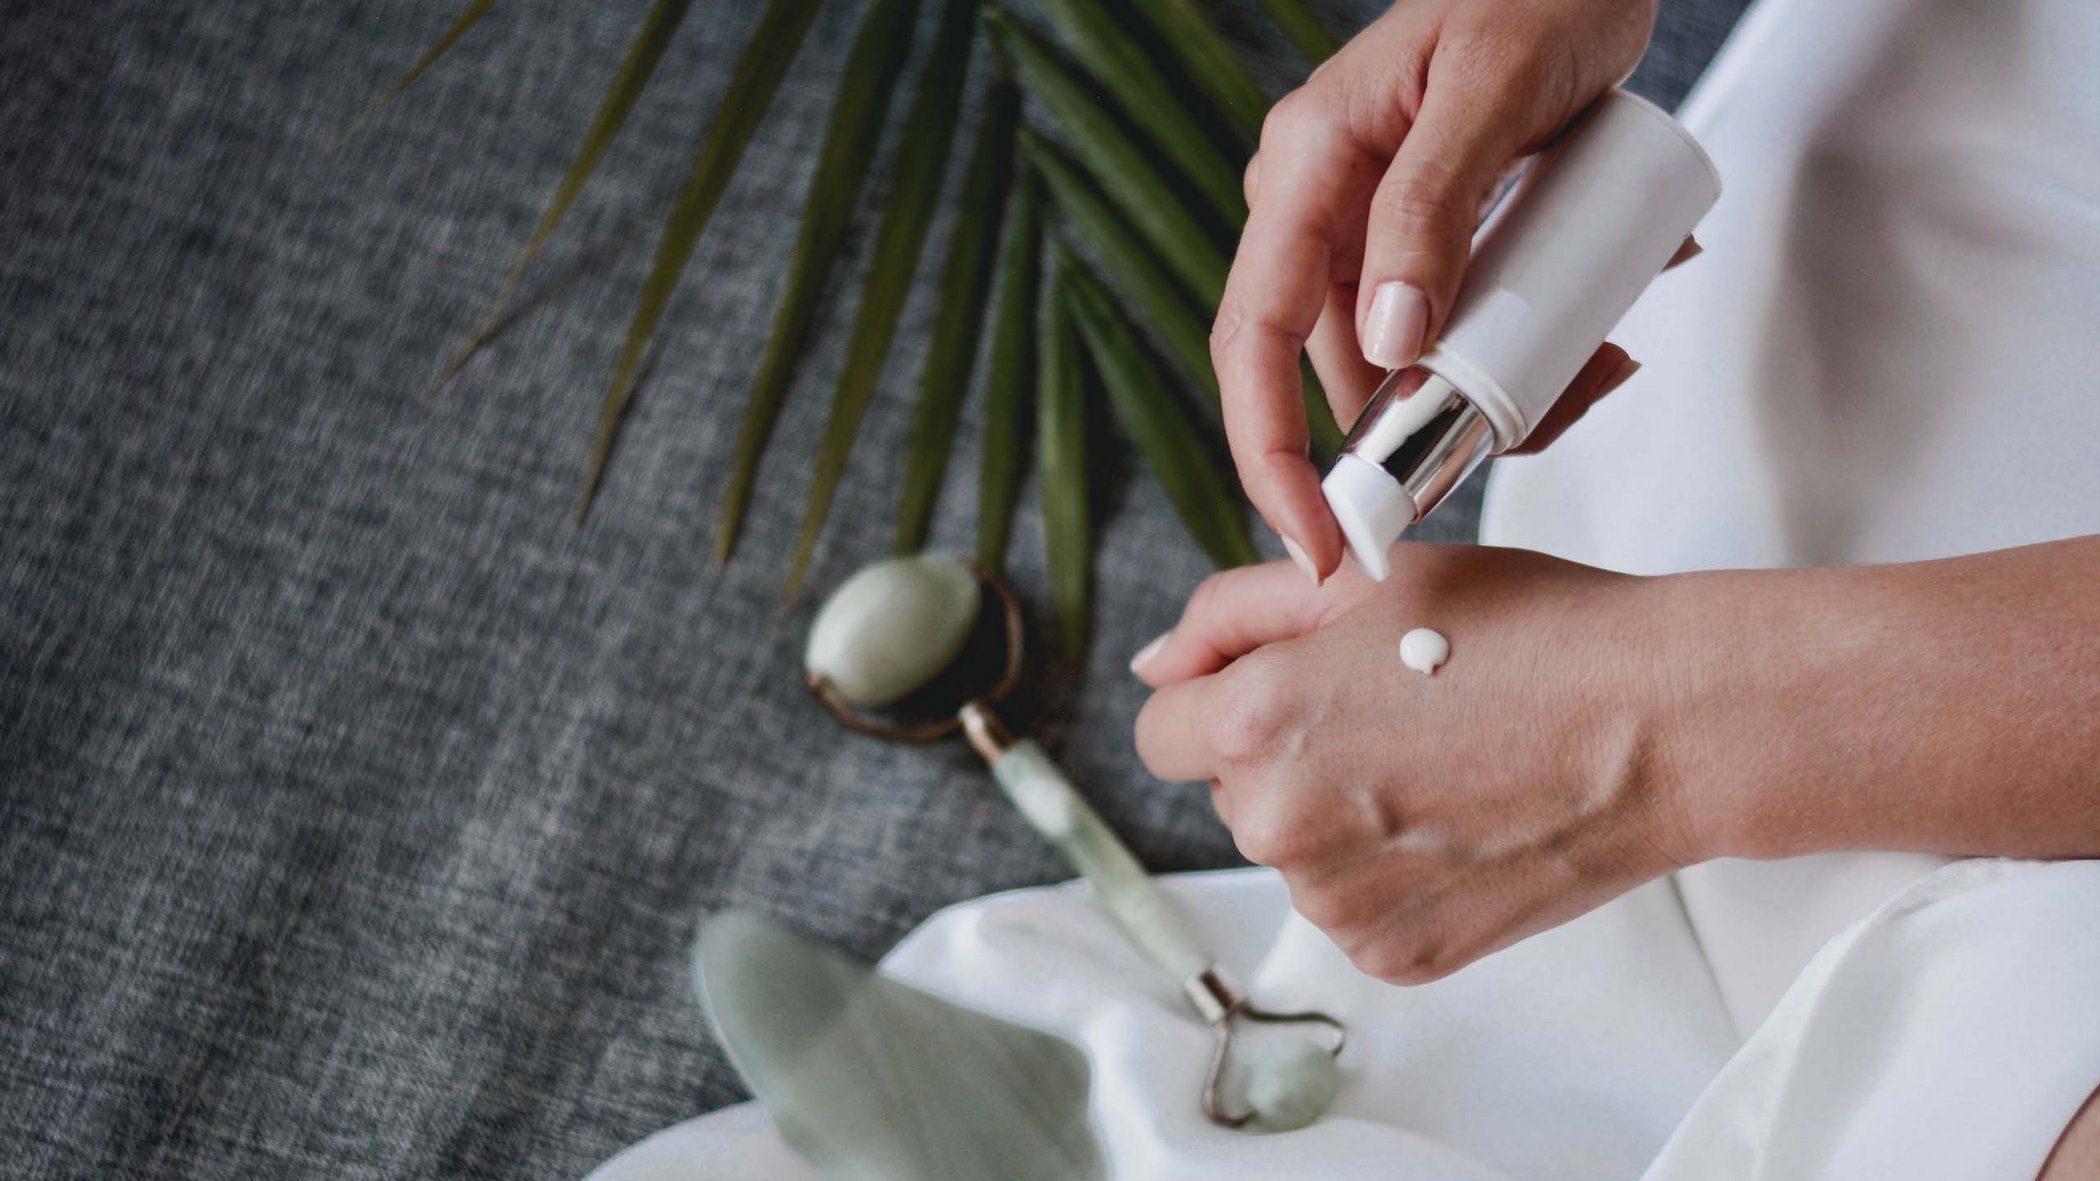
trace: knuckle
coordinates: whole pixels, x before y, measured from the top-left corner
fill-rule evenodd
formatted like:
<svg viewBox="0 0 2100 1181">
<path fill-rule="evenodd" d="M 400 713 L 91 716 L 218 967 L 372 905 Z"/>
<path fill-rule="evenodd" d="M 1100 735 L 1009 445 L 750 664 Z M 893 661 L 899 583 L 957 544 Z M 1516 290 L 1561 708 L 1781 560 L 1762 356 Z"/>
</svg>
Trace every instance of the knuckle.
<svg viewBox="0 0 2100 1181">
<path fill-rule="evenodd" d="M 1133 728 L 1133 740 L 1136 753 L 1149 772 L 1159 777 L 1163 768 L 1158 747 L 1158 730 L 1162 724 L 1156 703 L 1159 699 L 1156 695 L 1141 708 Z"/>
<path fill-rule="evenodd" d="M 1433 934 L 1416 933 L 1406 938 L 1385 940 L 1359 950 L 1351 957 L 1353 963 L 1368 974 L 1390 983 L 1404 985 L 1422 985 L 1441 979 L 1456 968 L 1442 941 Z"/>
<path fill-rule="evenodd" d="M 1557 123 L 1579 103 L 1571 101 L 1581 68 L 1579 46 L 1595 39 L 1596 29 L 1491 12 L 1439 46 L 1438 59 L 1463 86 L 1481 122 L 1502 127 L 1527 139 L 1531 133 L 1552 130 L 1537 123 Z"/>
<path fill-rule="evenodd" d="M 1372 908 L 1367 906 L 1363 891 L 1324 885 L 1320 886 L 1292 886 L 1291 897 L 1292 905 L 1302 917 L 1332 937 L 1363 928 L 1373 917 Z"/>
<path fill-rule="evenodd" d="M 1286 488 L 1296 469 L 1308 460 L 1304 451 L 1278 446 L 1263 448 L 1258 443 L 1236 445 L 1233 457 L 1236 478 L 1258 509 L 1268 512 L 1271 490 Z"/>
<path fill-rule="evenodd" d="M 1336 114 L 1318 87 L 1300 86 L 1273 104 L 1264 118 L 1259 139 L 1261 149 L 1265 150 L 1300 140 L 1306 136 L 1323 134 L 1334 124 Z"/>
<path fill-rule="evenodd" d="M 1488 12 L 1471 28 L 1439 45 L 1440 62 L 1471 82 L 1471 89 L 1501 95 L 1509 95 L 1538 80 L 1548 59 L 1547 38 L 1513 28 L 1511 18 Z"/>
<path fill-rule="evenodd" d="M 1251 810 L 1233 830 L 1236 847 L 1246 859 L 1256 864 L 1282 869 L 1303 865 L 1316 847 L 1311 826 L 1301 811 L 1287 806 Z"/>
<path fill-rule="evenodd" d="M 1460 192 L 1457 178 L 1448 165 L 1427 159 L 1394 164 L 1394 171 L 1376 191 L 1371 214 L 1373 221 L 1410 240 L 1410 248 L 1442 252 L 1470 241 L 1472 226 L 1471 199 Z"/>
<path fill-rule="evenodd" d="M 1182 620 L 1186 623 L 1216 618 L 1224 605 L 1224 599 L 1227 592 L 1224 585 L 1228 576 L 1227 572 L 1219 571 L 1205 577 L 1191 594 L 1183 611 Z"/>
<path fill-rule="evenodd" d="M 1283 355 L 1293 356 L 1303 349 L 1309 335 L 1309 329 L 1297 329 L 1270 310 L 1259 311 L 1250 317 L 1237 297 L 1228 293 L 1213 322 L 1208 343 L 1211 362 L 1221 379 L 1233 372 L 1232 359 L 1236 349 L 1266 346 Z"/>
<path fill-rule="evenodd" d="M 1274 663 L 1257 653 L 1243 658 L 1233 666 L 1234 689 L 1228 706 L 1211 715 L 1213 745 L 1227 762 L 1242 765 L 1270 762 L 1287 754 L 1294 724 L 1294 705 L 1283 673 Z"/>
<path fill-rule="evenodd" d="M 1398 967 L 1398 957 L 1385 943 L 1371 940 L 1357 940 L 1344 945 L 1342 949 L 1352 965 L 1364 974 L 1389 983 L 1406 983 L 1394 975 Z"/>
<path fill-rule="evenodd" d="M 1253 864 L 1273 867 L 1277 864 L 1274 856 L 1276 841 L 1268 822 L 1252 819 L 1243 819 L 1231 829 L 1235 846 L 1242 857 Z"/>
</svg>

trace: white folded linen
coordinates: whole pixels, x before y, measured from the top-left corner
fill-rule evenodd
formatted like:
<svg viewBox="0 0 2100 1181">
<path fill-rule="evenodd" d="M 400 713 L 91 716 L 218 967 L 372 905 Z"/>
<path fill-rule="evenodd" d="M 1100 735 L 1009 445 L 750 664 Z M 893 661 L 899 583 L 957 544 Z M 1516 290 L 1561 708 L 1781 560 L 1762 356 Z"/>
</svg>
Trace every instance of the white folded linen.
<svg viewBox="0 0 2100 1181">
<path fill-rule="evenodd" d="M 2100 863 L 1965 861 L 1926 877 L 1828 944 L 1747 1044 L 1739 1039 L 1670 882 L 1657 882 L 1430 985 L 1397 989 L 1359 974 L 1307 923 L 1280 919 L 1281 884 L 1266 870 L 1165 877 L 1162 885 L 1228 967 L 1261 961 L 1251 978 L 1256 1001 L 1284 1008 L 1321 1007 L 1349 1025 L 1343 1092 L 1330 1117 L 1299 1132 L 1259 1136 L 1209 1125 L 1197 1105 L 1211 1040 L 1182 999 L 1114 935 L 1082 885 L 1013 891 L 936 914 L 883 962 L 885 972 L 949 999 L 1069 1037 L 1086 1049 L 1094 1071 L 1092 1116 L 1118 1181 L 1405 1177 L 1419 1181 L 1636 1179 L 1651 1181 L 1800 1181 L 1885 1176 L 1930 1181 L 2027 1181 L 2100 1075 Z M 674 1126 L 604 1164 L 589 1181 L 816 1181 L 749 1103 Z"/>
<path fill-rule="evenodd" d="M 1362 976 L 1311 927 L 1293 922 L 1279 940 L 1286 895 L 1269 870 L 1164 877 L 1161 884 L 1204 941 L 1263 1004 L 1282 1009 L 1323 1008 L 1348 1025 L 1344 1092 L 1331 1116 L 1300 1132 L 1262 1136 L 1219 1128 L 1204 1118 L 1198 1101 L 1213 1042 L 1182 996 L 1118 938 L 1081 884 L 1012 892 L 948 909 L 927 922 L 884 960 L 883 971 L 948 999 L 1072 1038 L 1085 1048 L 1093 1067 L 1092 1114 L 1116 1178 L 1198 1178 L 1222 1181 L 1400 1176 L 1430 1181 L 1480 1181 L 1512 1177 L 1625 1178 L 1636 1176 L 1736 1046 L 1736 1039 L 1668 882 L 1660 882 L 1431 986 L 1403 991 Z M 719 1181 L 810 1176 L 782 1165 L 778 1137 L 748 1105 L 679 1125 L 604 1165 L 592 1181 Z"/>
</svg>

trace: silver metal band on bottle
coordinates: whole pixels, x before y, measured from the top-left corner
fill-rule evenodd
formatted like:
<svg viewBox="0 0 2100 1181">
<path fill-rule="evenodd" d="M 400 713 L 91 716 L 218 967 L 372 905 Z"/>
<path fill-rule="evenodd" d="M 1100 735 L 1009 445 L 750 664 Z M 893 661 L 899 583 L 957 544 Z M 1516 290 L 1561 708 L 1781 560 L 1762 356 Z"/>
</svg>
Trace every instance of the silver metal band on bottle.
<svg viewBox="0 0 2100 1181">
<path fill-rule="evenodd" d="M 1424 517 L 1496 448 L 1495 432 L 1477 407 L 1447 380 L 1430 373 L 1412 393 L 1405 391 L 1410 370 L 1392 373 L 1371 399 L 1344 442 L 1342 452 L 1377 464 L 1394 478 L 1415 506 L 1415 520 Z"/>
</svg>

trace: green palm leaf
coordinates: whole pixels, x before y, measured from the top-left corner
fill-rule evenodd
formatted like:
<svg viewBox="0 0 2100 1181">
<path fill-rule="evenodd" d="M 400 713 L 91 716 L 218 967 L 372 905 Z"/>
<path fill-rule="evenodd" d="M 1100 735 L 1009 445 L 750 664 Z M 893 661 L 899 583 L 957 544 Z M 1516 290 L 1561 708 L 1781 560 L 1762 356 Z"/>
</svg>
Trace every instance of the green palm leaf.
<svg viewBox="0 0 2100 1181">
<path fill-rule="evenodd" d="M 939 282 L 939 308 L 928 346 L 898 515 L 896 541 L 899 553 L 915 552 L 923 546 L 944 478 L 982 332 L 1001 219 L 1012 174 L 1015 134 L 1019 116 L 1019 95 L 1010 83 L 1000 83 L 989 92 L 961 190 L 955 225 Z"/>
<path fill-rule="evenodd" d="M 437 385 L 448 381 L 489 338 L 514 295 L 520 282 L 586 184 L 620 130 L 690 6 L 691 0 L 654 0 L 568 168 L 520 254 L 468 340 L 447 363 L 437 379 Z"/>
<path fill-rule="evenodd" d="M 370 103 L 338 140 L 338 144 L 354 137 L 464 38 L 494 8 L 495 0 L 469 0 L 466 6 L 440 36 L 404 73 L 393 85 Z"/>
<path fill-rule="evenodd" d="M 1043 304 L 1040 320 L 1037 435 L 1051 606 L 1059 647 L 1074 665 L 1083 660 L 1089 629 L 1093 535 L 1090 514 L 1086 449 L 1086 387 L 1080 343 L 1072 320 L 1064 269 L 1053 266 L 1050 298 Z"/>
<path fill-rule="evenodd" d="M 1220 395 L 1209 353 L 1207 324 L 1146 242 L 1130 226 L 1061 148 L 1030 130 L 1023 129 L 1023 144 L 1030 163 L 1044 180 L 1068 229 L 1091 247 L 1092 257 L 1107 270 L 1115 285 L 1133 305 L 1175 365 L 1215 403 Z"/>
<path fill-rule="evenodd" d="M 642 289 L 616 369 L 601 406 L 595 439 L 576 513 L 579 520 L 586 514 L 602 476 L 649 343 L 698 240 L 820 7 L 808 0 L 770 0 L 734 70 L 722 102 L 703 137 L 670 216 Z"/>
<path fill-rule="evenodd" d="M 1258 136 L 1271 101 L 1228 42 L 1192 0 L 1133 0 L 1132 7 L 1157 30 L 1159 41 L 1170 47 L 1179 57 L 1194 83 L 1222 108 L 1235 125 L 1251 137 Z"/>
<path fill-rule="evenodd" d="M 1260 5 L 1270 19 L 1298 49 L 1302 56 L 1316 66 L 1331 57 L 1339 48 L 1339 43 L 1330 30 L 1299 0 L 1259 0 Z"/>
<path fill-rule="evenodd" d="M 1187 215 L 1177 194 L 1085 82 L 1036 32 L 996 8 L 986 14 L 986 23 L 1025 90 L 1038 101 L 1062 131 L 1073 152 L 1138 227 L 1193 296 L 1207 306 L 1215 306 L 1224 288 L 1228 261 L 1195 220 Z"/>
<path fill-rule="evenodd" d="M 1031 177 L 1024 175 L 1014 196 L 1000 246 L 997 286 L 997 305 L 988 360 L 978 503 L 978 560 L 988 571 L 1003 572 L 1025 463 L 1025 427 L 1031 383 L 1035 380 L 1040 249 L 1041 193 Z"/>
<path fill-rule="evenodd" d="M 1222 567 L 1249 564 L 1258 560 L 1238 497 L 1202 439 L 1200 431 L 1171 393 L 1171 382 L 1140 343 L 1137 333 L 1118 310 L 1108 287 L 1076 261 L 1061 257 L 1058 263 L 1072 317 L 1086 341 L 1112 409 L 1167 494 L 1184 525 L 1215 565 Z"/>
<path fill-rule="evenodd" d="M 791 271 L 746 408 L 716 530 L 714 555 L 723 562 L 733 554 L 761 462 L 810 332 L 815 325 L 825 289 L 843 247 L 854 209 L 868 174 L 909 46 L 919 0 L 875 0 L 863 18 L 845 64 L 802 216 Z"/>
<path fill-rule="evenodd" d="M 804 517 L 787 578 L 787 595 L 792 598 L 805 577 L 852 447 L 873 394 L 910 286 L 947 167 L 975 30 L 975 0 L 945 0 L 935 41 L 928 53 L 904 126 L 908 129 L 890 166 L 890 190 L 845 356 L 845 363 L 813 469 Z"/>
<path fill-rule="evenodd" d="M 1060 148 L 1026 129 L 1022 140 L 1031 162 L 1044 178 L 1067 226 L 1091 246 L 1093 256 L 1132 305 L 1174 364 L 1216 403 L 1220 393 L 1209 353 L 1209 330 L 1206 318 L 1193 309 L 1148 247 Z M 1303 399 L 1313 440 L 1326 453 L 1337 450 L 1342 439 L 1316 375 L 1304 367 Z"/>
<path fill-rule="evenodd" d="M 1019 92 L 1003 81 L 989 95 L 964 176 L 957 220 L 940 269 L 935 323 L 922 373 L 895 534 L 900 551 L 923 546 L 945 477 L 977 350 L 990 332 L 977 539 L 981 562 L 994 571 L 1004 564 L 1033 430 L 1043 489 L 1053 611 L 1061 648 L 1078 660 L 1088 637 L 1093 544 L 1087 458 L 1090 381 L 1101 379 L 1112 409 L 1200 547 L 1220 566 L 1254 560 L 1243 506 L 1197 419 L 1173 389 L 1175 372 L 1216 400 L 1206 325 L 1229 272 L 1222 234 L 1246 219 L 1232 130 L 1218 125 L 1209 100 L 1240 133 L 1257 134 L 1270 99 L 1194 0 L 1038 0 L 1056 42 L 994 4 L 982 19 L 1010 72 L 1066 146 L 1019 126 Z M 829 414 L 809 478 L 808 499 L 786 580 L 790 597 L 804 580 L 887 358 L 941 192 L 961 106 L 979 0 L 947 0 L 916 83 Z M 733 552 L 766 449 L 852 223 L 915 31 L 921 0 L 866 0 L 800 221 L 794 260 L 744 415 L 714 548 L 719 560 Z M 769 0 L 699 141 L 651 262 L 601 406 L 576 513 L 580 521 L 595 497 L 655 334 L 700 237 L 822 6 L 818 0 Z M 605 157 L 691 8 L 691 0 L 653 0 L 557 186 L 475 330 L 438 378 L 448 378 L 493 335 L 531 268 Z M 448 53 L 494 8 L 496 0 L 468 0 L 443 33 L 355 123 L 353 135 Z M 1273 25 L 1314 62 L 1333 54 L 1337 42 L 1301 0 L 1258 0 Z M 1048 301 L 1039 300 L 1042 204 L 1046 193 L 1108 281 L 1058 248 Z M 1305 398 L 1316 441 L 1331 448 L 1339 437 L 1309 370 Z M 1017 136 L 1033 165 L 1009 194 Z M 1142 47 L 1155 42 L 1179 60 L 1163 73 Z"/>
<path fill-rule="evenodd" d="M 1039 6 L 1088 72 L 1101 83 L 1129 117 L 1195 185 L 1227 224 L 1238 227 L 1248 215 L 1242 188 L 1242 171 L 1213 142 L 1139 42 L 1102 0 L 1040 0 Z"/>
</svg>

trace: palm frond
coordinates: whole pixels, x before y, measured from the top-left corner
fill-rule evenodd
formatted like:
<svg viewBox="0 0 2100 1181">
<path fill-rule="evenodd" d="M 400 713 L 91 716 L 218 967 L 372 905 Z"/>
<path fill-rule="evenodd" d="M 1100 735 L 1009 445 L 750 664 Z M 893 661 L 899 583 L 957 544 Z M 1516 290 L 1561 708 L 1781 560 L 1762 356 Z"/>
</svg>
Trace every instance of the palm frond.
<svg viewBox="0 0 2100 1181">
<path fill-rule="evenodd" d="M 866 275 L 855 297 L 843 365 L 806 479 L 807 496 L 785 583 L 791 599 L 807 576 L 893 343 L 944 189 L 979 17 L 1005 68 L 984 100 L 935 286 L 934 323 L 921 369 L 895 524 L 895 546 L 905 553 L 923 547 L 947 475 L 979 348 L 989 352 L 978 486 L 977 555 L 994 572 L 1004 565 L 1030 455 L 1040 473 L 1051 599 L 1059 647 L 1076 662 L 1087 646 L 1095 539 L 1089 483 L 1095 386 L 1196 543 L 1219 566 L 1255 560 L 1247 516 L 1204 414 L 1182 392 L 1218 402 L 1208 331 L 1229 272 L 1226 244 L 1248 216 L 1239 180 L 1243 154 L 1271 101 L 1199 0 L 1036 0 L 1045 25 L 1023 23 L 1002 0 L 944 0 L 924 54 L 913 53 L 922 0 L 859 0 L 866 5 L 843 69 L 798 226 L 795 252 L 744 411 L 712 548 L 718 561 L 733 554 L 800 358 L 807 352 L 879 151 L 906 61 L 921 60 L 901 139 L 889 160 Z M 716 109 L 709 115 L 651 258 L 598 412 L 576 516 L 588 513 L 676 288 L 710 219 L 813 24 L 823 0 L 768 0 Z M 569 163 L 472 334 L 437 377 L 442 384 L 507 323 L 522 282 L 599 168 L 692 8 L 691 0 L 652 0 Z M 353 134 L 451 50 L 494 8 L 496 0 L 468 0 L 439 38 L 357 121 Z M 1270 23 L 1309 60 L 1328 58 L 1338 42 L 1302 0 L 1257 0 Z M 1309 365 L 1303 391 L 1315 443 L 1331 449 L 1340 438 Z M 1047 285 L 1043 274 L 1046 201 L 1083 258 L 1054 243 Z M 1021 125 L 1023 95 L 1042 130 Z"/>
<path fill-rule="evenodd" d="M 1104 0 L 1039 0 L 1039 7 L 1088 72 L 1202 194 L 1226 223 L 1236 227 L 1248 216 L 1242 188 L 1242 170 L 1218 148 L 1172 86 Z"/>
<path fill-rule="evenodd" d="M 1001 82 L 989 92 L 962 185 L 956 222 L 939 282 L 939 307 L 929 342 L 906 465 L 896 527 L 896 547 L 901 554 L 922 549 L 945 475 L 983 329 L 999 231 L 1013 169 L 1015 135 L 1019 117 L 1019 96 L 1012 84 Z"/>
<path fill-rule="evenodd" d="M 371 101 L 337 141 L 338 145 L 356 136 L 462 40 L 494 8 L 495 0 L 470 0 L 439 37 L 388 89 Z"/>
<path fill-rule="evenodd" d="M 986 23 L 1022 85 L 1058 126 L 1073 152 L 1158 251 L 1192 296 L 1207 306 L 1215 306 L 1223 292 L 1228 267 L 1223 254 L 1195 220 L 1189 217 L 1172 185 L 1148 160 L 1148 152 L 1133 141 L 1083 78 L 1041 36 L 1005 12 L 995 10 L 987 14 Z"/>
<path fill-rule="evenodd" d="M 571 162 L 525 245 L 468 340 L 443 367 L 434 384 L 443 385 L 484 345 L 500 321 L 523 278 L 597 168 L 655 70 L 669 42 L 690 7 L 691 0 L 653 0 L 650 7 Z"/>
<path fill-rule="evenodd" d="M 945 0 L 935 41 L 929 49 L 905 123 L 907 130 L 889 167 L 890 186 L 869 269 L 847 344 L 843 369 L 811 473 L 803 521 L 789 565 L 785 594 L 792 599 L 805 577 L 867 407 L 871 401 L 933 217 L 956 128 L 975 28 L 976 0 Z"/>
<path fill-rule="evenodd" d="M 1177 368 L 1215 403 L 1220 395 L 1208 348 L 1208 325 L 1150 247 L 1061 148 L 1033 131 L 1023 130 L 1023 146 L 1031 165 L 1042 177 L 1069 232 L 1088 244 L 1093 257 L 1106 269 L 1118 290 L 1132 303 Z"/>
<path fill-rule="evenodd" d="M 755 130 L 763 118 L 819 7 L 807 0 L 770 0 L 733 72 L 721 102 L 700 143 L 642 287 L 615 372 L 604 397 L 576 514 L 579 521 L 586 515 L 601 479 L 649 344 L 692 253 Z"/>
<path fill-rule="evenodd" d="M 1266 14 L 1311 64 L 1317 66 L 1332 56 L 1341 47 L 1339 42 L 1321 20 L 1299 0 L 1258 0 Z"/>
<path fill-rule="evenodd" d="M 863 17 L 841 73 L 841 81 L 804 206 L 788 282 L 775 315 L 765 352 L 749 395 L 715 533 L 714 552 L 717 561 L 726 562 L 734 552 L 764 454 L 821 305 L 823 294 L 846 240 L 853 213 L 873 163 L 878 142 L 909 47 L 919 0 L 876 0 Z"/>
<path fill-rule="evenodd" d="M 1192 0 L 1131 0 L 1132 7 L 1158 32 L 1158 41 L 1174 50 L 1194 83 L 1212 99 L 1241 131 L 1251 137 L 1258 136 L 1271 101 L 1228 42 Z"/>
<path fill-rule="evenodd" d="M 1083 659 L 1090 629 L 1093 536 L 1088 489 L 1086 385 L 1081 345 L 1072 317 L 1064 271 L 1053 265 L 1050 295 L 1043 303 L 1040 318 L 1037 434 L 1047 563 L 1055 634 L 1064 657 L 1075 665 Z"/>
<path fill-rule="evenodd" d="M 1029 402 L 1036 375 L 1037 303 L 1040 280 L 1041 193 L 1032 176 L 1024 175 L 1017 186 L 1000 245 L 996 302 L 986 380 L 985 414 L 980 462 L 978 510 L 978 561 L 987 569 L 999 574 L 1004 570 L 1025 464 Z"/>
<path fill-rule="evenodd" d="M 1073 320 L 1085 340 L 1111 407 L 1186 527 L 1215 565 L 1222 567 L 1249 564 L 1258 560 L 1238 498 L 1197 427 L 1172 394 L 1173 384 L 1142 345 L 1136 331 L 1120 313 L 1108 288 L 1076 260 L 1062 256 L 1055 265 L 1061 273 Z"/>
</svg>

